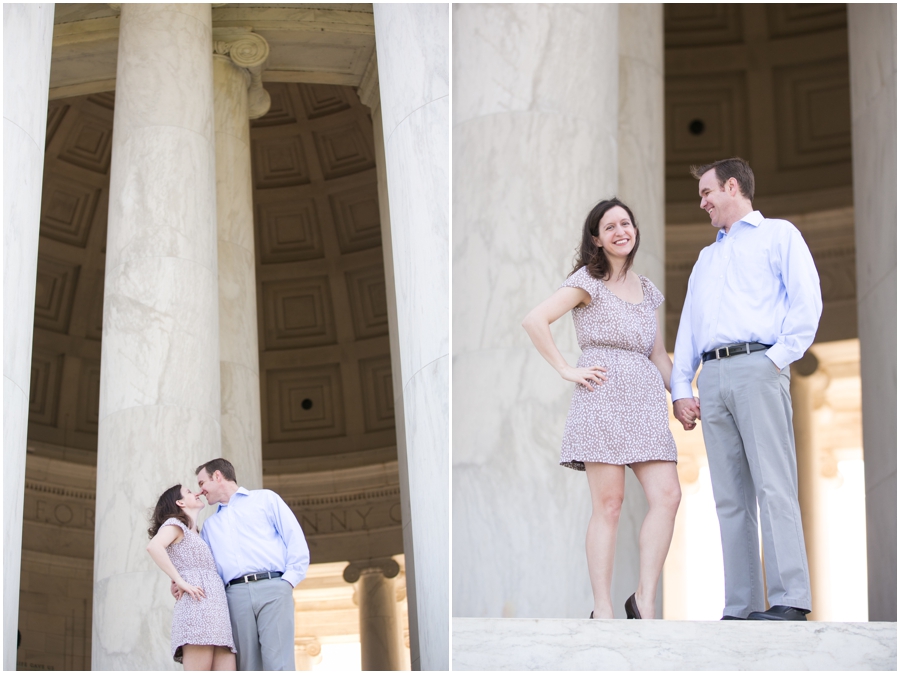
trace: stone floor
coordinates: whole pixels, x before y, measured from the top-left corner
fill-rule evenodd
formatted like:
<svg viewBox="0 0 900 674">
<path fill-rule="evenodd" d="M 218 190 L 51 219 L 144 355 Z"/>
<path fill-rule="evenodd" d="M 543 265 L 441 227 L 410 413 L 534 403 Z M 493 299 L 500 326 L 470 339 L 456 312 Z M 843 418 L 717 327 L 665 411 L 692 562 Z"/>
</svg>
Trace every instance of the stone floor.
<svg viewBox="0 0 900 674">
<path fill-rule="evenodd" d="M 452 665 L 454 670 L 812 670 L 897 670 L 897 623 L 837 623 L 807 622 L 797 623 L 749 622 L 649 621 L 549 619 L 501 619 L 453 618 Z"/>
</svg>

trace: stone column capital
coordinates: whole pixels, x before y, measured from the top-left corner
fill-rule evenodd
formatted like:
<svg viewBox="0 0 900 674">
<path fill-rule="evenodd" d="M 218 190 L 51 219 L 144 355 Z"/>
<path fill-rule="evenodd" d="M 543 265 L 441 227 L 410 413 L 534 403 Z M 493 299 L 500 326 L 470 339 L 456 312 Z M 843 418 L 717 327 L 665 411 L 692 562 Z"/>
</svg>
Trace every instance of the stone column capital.
<svg viewBox="0 0 900 674">
<path fill-rule="evenodd" d="M 382 574 L 384 578 L 391 579 L 397 576 L 400 571 L 400 566 L 394 559 L 388 557 L 384 558 L 376 558 L 351 562 L 344 570 L 343 577 L 346 582 L 352 584 L 357 582 L 361 576 L 369 574 L 378 573 Z"/>
<path fill-rule="evenodd" d="M 248 99 L 249 119 L 256 119 L 266 114 L 271 106 L 270 96 L 262 84 L 262 72 L 265 67 L 270 51 L 268 43 L 262 36 L 255 33 L 248 27 L 224 27 L 213 29 L 213 51 L 215 55 L 228 57 L 237 67 L 245 69 L 249 73 Z"/>
<path fill-rule="evenodd" d="M 302 636 L 300 637 L 295 637 L 295 649 L 301 650 L 306 654 L 312 657 L 320 656 L 321 650 L 321 644 L 316 636 Z"/>
</svg>

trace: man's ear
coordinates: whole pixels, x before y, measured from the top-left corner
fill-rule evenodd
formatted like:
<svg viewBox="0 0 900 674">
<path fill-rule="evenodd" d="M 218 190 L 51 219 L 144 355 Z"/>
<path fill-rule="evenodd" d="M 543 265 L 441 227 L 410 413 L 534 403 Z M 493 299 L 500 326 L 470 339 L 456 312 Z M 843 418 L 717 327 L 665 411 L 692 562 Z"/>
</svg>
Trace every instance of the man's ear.
<svg viewBox="0 0 900 674">
<path fill-rule="evenodd" d="M 220 483 L 223 479 L 223 477 L 221 471 L 217 470 L 216 470 L 211 478 L 214 482 Z"/>
</svg>

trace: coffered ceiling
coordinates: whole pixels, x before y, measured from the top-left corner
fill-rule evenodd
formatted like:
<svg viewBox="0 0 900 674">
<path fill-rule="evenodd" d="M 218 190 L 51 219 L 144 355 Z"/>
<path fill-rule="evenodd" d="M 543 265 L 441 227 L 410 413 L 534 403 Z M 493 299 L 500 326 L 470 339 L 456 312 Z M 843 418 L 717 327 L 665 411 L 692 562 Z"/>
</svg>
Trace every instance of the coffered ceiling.
<svg viewBox="0 0 900 674">
<path fill-rule="evenodd" d="M 749 161 L 756 175 L 756 195 L 760 206 L 788 215 L 852 204 L 850 104 L 846 10 L 845 4 L 665 4 L 665 34 L 666 182 L 668 224 L 699 222 L 695 180 L 689 176 L 688 166 L 739 155 Z"/>
</svg>

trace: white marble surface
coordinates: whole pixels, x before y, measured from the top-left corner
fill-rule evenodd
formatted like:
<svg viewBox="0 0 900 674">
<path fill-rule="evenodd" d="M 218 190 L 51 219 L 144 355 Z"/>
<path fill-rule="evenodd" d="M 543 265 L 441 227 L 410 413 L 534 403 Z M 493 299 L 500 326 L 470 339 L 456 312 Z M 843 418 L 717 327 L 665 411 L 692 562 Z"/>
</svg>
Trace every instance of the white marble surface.
<svg viewBox="0 0 900 674">
<path fill-rule="evenodd" d="M 661 3 L 627 3 L 619 5 L 619 123 L 618 142 L 619 180 L 618 195 L 633 211 L 641 232 L 641 244 L 635 259 L 635 271 L 646 276 L 665 294 L 665 166 L 663 52 L 663 7 Z"/>
<path fill-rule="evenodd" d="M 15 670 L 20 573 L 25 462 L 31 370 L 31 358 L 41 195 L 54 8 L 52 4 L 3 4 L 3 51 L 4 63 L 3 94 L 3 521 L 3 670 Z"/>
<path fill-rule="evenodd" d="M 453 670 L 599 670 L 603 671 L 732 670 L 893 670 L 897 669 L 897 624 L 893 623 L 743 622 L 539 620 L 466 619 L 453 619 Z"/>
<path fill-rule="evenodd" d="M 585 474 L 558 467 L 560 441 L 572 390 L 538 354 L 520 324 L 526 313 L 557 289 L 568 274 L 586 215 L 598 200 L 616 195 L 619 181 L 619 50 L 617 5 L 460 5 L 454 7 L 453 196 L 453 561 L 453 615 L 480 617 L 587 617 L 593 605 L 583 544 L 591 507 Z M 630 479 L 621 522 L 613 595 L 617 609 L 635 589 L 636 534 L 643 497 Z M 551 328 L 557 344 L 570 363 L 576 363 L 578 351 L 570 316 L 565 316 Z"/>
<path fill-rule="evenodd" d="M 405 429 L 398 441 L 405 556 L 407 561 L 411 656 L 413 668 L 442 670 L 449 668 L 449 579 L 449 246 L 449 5 L 374 5 L 385 170 L 389 205 L 389 239 L 392 257 L 388 273 L 392 275 L 396 313 L 396 349 L 399 353 L 402 409 L 396 416 Z"/>
<path fill-rule="evenodd" d="M 415 670 L 445 670 L 449 668 L 450 595 L 449 590 L 449 543 L 450 507 L 448 490 L 449 454 L 449 420 L 448 415 L 449 373 L 449 356 L 444 356 L 421 369 L 405 386 L 403 396 L 408 451 L 405 458 L 405 472 L 409 490 L 409 520 L 404 522 L 404 547 L 411 632 L 414 610 L 417 627 L 418 651 L 412 665 Z M 409 589 L 415 585 L 415 596 Z"/>
<path fill-rule="evenodd" d="M 252 193 L 248 99 L 249 74 L 245 69 L 235 66 L 231 59 L 216 55 L 214 59 L 215 126 L 216 146 L 216 193 L 217 197 L 219 329 L 222 443 L 222 455 L 234 464 L 240 483 L 249 489 L 262 488 L 262 453 L 258 339 Z"/>
<path fill-rule="evenodd" d="M 606 126 L 605 120 L 616 118 L 618 107 L 616 91 L 610 80 L 596 78 L 598 71 L 614 66 L 617 41 L 617 6 L 613 4 L 496 4 L 474 5 L 456 4 L 453 9 L 453 53 L 454 63 L 453 122 L 454 128 L 480 117 L 515 112 L 536 112 L 557 113 Z M 458 73 L 477 72 L 480 76 L 460 78 Z"/>
<path fill-rule="evenodd" d="M 897 106 L 897 24 L 896 5 L 852 5 L 848 7 L 856 255 L 857 309 L 861 359 L 863 430 L 866 478 L 867 556 L 869 587 L 869 618 L 880 620 L 897 620 L 897 581 L 896 568 L 897 524 L 896 477 L 897 455 L 896 397 L 897 285 L 896 262 L 897 224 Z"/>
<path fill-rule="evenodd" d="M 101 370 L 94 563 L 92 667 L 96 669 L 177 669 L 169 650 L 171 600 L 166 579 L 146 553 L 147 511 L 166 488 L 178 483 L 195 486 L 194 467 L 221 452 L 218 290 L 211 16 L 209 5 L 125 5 L 121 15 L 110 190 Z"/>
<path fill-rule="evenodd" d="M 385 137 L 389 139 L 404 120 L 424 107 L 449 96 L 449 6 L 445 3 L 432 3 L 381 5 L 377 3 L 373 6 L 374 14 L 380 91 Z M 389 63 L 382 63 L 382 57 L 389 58 Z"/>
</svg>

